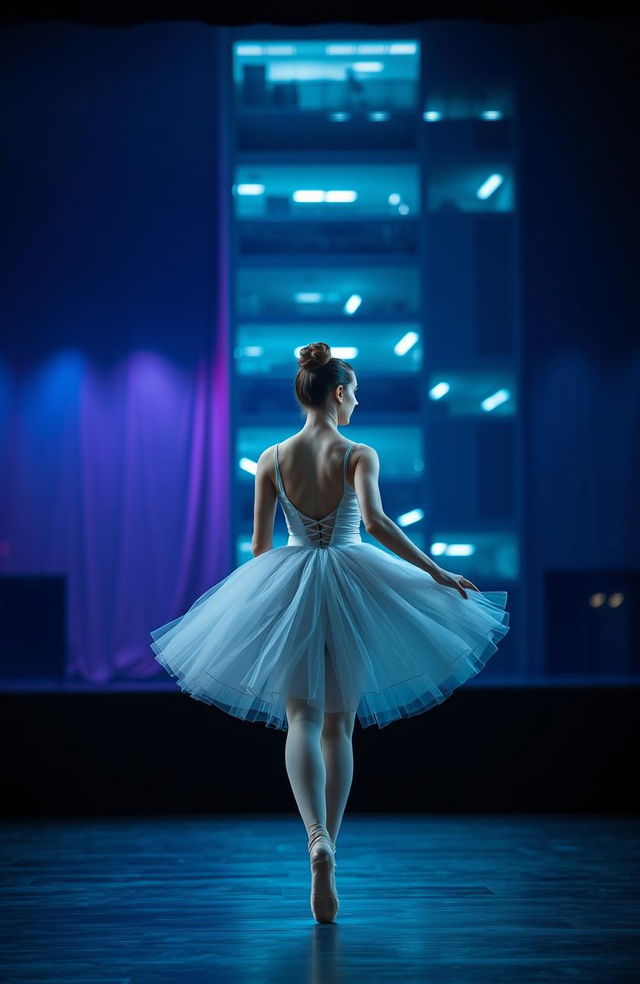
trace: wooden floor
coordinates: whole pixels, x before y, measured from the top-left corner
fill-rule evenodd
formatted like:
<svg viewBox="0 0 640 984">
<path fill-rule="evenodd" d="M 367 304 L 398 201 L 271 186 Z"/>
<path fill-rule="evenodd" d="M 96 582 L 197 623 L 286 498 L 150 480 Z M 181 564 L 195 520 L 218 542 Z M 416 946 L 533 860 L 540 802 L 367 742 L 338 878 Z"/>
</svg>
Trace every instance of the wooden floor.
<svg viewBox="0 0 640 984">
<path fill-rule="evenodd" d="M 228 984 L 248 981 L 305 984 L 312 982 L 439 982 L 503 984 L 557 981 L 640 982 L 640 821 L 630 817 L 532 816 L 430 817 L 346 814 L 338 840 L 336 876 L 341 907 L 335 924 L 316 924 L 309 909 L 309 873 L 305 830 L 298 816 L 3 821 L 0 825 L 2 875 L 0 980 L 4 982 L 178 982 Z"/>
</svg>

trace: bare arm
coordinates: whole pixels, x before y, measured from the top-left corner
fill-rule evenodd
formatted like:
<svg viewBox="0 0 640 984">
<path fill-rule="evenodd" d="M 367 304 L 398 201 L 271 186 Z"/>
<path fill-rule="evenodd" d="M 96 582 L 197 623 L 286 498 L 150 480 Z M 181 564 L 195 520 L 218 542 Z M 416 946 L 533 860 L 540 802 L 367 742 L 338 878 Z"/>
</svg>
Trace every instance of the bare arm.
<svg viewBox="0 0 640 984">
<path fill-rule="evenodd" d="M 355 471 L 354 483 L 363 520 L 367 532 L 401 558 L 411 563 L 430 574 L 440 569 L 438 564 L 426 554 L 420 550 L 384 512 L 379 487 L 379 459 L 376 450 L 366 445 L 361 445 Z"/>
<path fill-rule="evenodd" d="M 475 584 L 462 575 L 457 574 L 444 570 L 431 558 L 419 549 L 385 513 L 382 504 L 379 488 L 379 460 L 376 450 L 366 445 L 361 445 L 355 469 L 354 482 L 364 524 L 368 532 L 397 555 L 431 575 L 438 584 L 451 588 L 459 592 L 463 598 L 468 599 L 467 590 L 481 591 Z"/>
<path fill-rule="evenodd" d="M 277 505 L 277 494 L 274 484 L 270 477 L 270 469 L 273 458 L 273 449 L 271 447 L 264 450 L 258 458 L 254 489 L 254 526 L 251 545 L 253 556 L 256 557 L 272 549 L 273 545 L 273 538 L 274 522 Z"/>
</svg>

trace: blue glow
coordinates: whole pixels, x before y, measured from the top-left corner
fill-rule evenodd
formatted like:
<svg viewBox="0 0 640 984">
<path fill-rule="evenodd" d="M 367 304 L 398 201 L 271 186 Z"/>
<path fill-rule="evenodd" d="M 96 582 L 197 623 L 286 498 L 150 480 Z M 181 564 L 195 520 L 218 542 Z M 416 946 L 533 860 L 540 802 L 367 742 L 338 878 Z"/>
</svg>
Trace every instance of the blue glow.
<svg viewBox="0 0 640 984">
<path fill-rule="evenodd" d="M 296 303 L 320 303 L 323 297 L 322 293 L 316 292 L 299 292 L 294 295 Z"/>
</svg>

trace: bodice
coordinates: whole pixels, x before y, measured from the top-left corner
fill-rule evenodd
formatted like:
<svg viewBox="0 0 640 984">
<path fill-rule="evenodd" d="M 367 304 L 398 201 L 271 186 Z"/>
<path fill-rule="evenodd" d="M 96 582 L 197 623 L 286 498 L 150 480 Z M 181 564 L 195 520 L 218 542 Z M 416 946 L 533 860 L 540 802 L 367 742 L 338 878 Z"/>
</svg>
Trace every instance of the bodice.
<svg viewBox="0 0 640 984">
<path fill-rule="evenodd" d="M 343 492 L 337 507 L 330 513 L 319 521 L 300 512 L 289 499 L 284 489 L 278 461 L 278 444 L 274 448 L 275 472 L 279 499 L 285 518 L 289 535 L 287 546 L 302 546 L 314 548 L 324 548 L 363 542 L 360 533 L 361 515 L 355 488 L 347 481 L 347 469 L 349 457 L 354 446 L 351 442 L 345 452 L 343 463 Z"/>
</svg>

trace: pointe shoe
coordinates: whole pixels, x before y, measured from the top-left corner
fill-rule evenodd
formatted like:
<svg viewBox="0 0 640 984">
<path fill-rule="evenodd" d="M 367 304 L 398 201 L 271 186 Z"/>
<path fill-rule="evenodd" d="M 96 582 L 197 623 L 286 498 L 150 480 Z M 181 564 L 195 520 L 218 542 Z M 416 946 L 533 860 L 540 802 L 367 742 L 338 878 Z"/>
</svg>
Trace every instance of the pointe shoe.
<svg viewBox="0 0 640 984">
<path fill-rule="evenodd" d="M 339 906 L 339 899 L 336 891 L 334 870 L 337 866 L 335 859 L 335 848 L 326 828 L 323 824 L 312 824 L 309 830 L 308 850 L 310 855 L 310 865 L 313 879 L 310 898 L 311 910 L 314 917 L 319 923 L 330 923 L 336 918 Z"/>
</svg>

